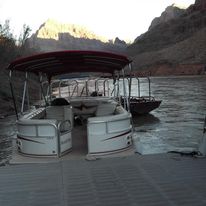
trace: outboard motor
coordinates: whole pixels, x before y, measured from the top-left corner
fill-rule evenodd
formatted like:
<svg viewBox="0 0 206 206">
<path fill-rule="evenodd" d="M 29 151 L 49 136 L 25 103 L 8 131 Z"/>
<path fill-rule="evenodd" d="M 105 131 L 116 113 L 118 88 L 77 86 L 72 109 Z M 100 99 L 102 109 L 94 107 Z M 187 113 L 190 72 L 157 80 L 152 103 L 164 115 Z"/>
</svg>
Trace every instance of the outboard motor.
<svg viewBox="0 0 206 206">
<path fill-rule="evenodd" d="M 203 135 L 202 140 L 199 146 L 199 152 L 200 152 L 202 156 L 206 156 L 206 134 L 205 136 L 206 130 L 206 115 L 205 118 L 203 130 Z"/>
</svg>

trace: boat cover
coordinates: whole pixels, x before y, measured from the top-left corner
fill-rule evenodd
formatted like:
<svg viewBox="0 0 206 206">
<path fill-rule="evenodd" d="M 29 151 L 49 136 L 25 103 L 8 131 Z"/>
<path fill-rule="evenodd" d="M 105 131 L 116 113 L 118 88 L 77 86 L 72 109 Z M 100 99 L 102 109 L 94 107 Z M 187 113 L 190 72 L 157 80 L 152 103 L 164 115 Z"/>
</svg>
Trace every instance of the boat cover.
<svg viewBox="0 0 206 206">
<path fill-rule="evenodd" d="M 59 51 L 53 52 L 43 53 L 23 58 L 15 60 L 9 65 L 8 69 L 13 71 L 13 70 L 25 72 L 31 72 L 36 74 L 43 73 L 50 77 L 57 75 L 69 73 L 79 72 L 93 72 L 110 73 L 114 73 L 115 70 L 120 70 L 130 63 L 131 61 L 125 56 L 112 53 L 96 51 Z"/>
</svg>

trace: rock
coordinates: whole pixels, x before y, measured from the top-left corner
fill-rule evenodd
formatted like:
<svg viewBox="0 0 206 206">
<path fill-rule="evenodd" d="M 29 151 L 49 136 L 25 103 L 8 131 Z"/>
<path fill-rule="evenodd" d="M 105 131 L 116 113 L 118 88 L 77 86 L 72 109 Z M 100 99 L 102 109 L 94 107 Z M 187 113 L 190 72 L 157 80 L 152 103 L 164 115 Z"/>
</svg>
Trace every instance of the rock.
<svg viewBox="0 0 206 206">
<path fill-rule="evenodd" d="M 115 45 L 126 47 L 127 45 L 127 43 L 123 40 L 121 40 L 117 37 L 116 37 L 114 42 L 114 46 Z"/>
<path fill-rule="evenodd" d="M 127 45 L 119 44 L 113 44 L 113 42 L 101 36 L 99 36 L 90 31 L 86 28 L 78 25 L 70 24 L 64 24 L 50 19 L 40 26 L 40 28 L 31 37 L 28 41 L 30 47 L 38 49 L 42 51 L 46 51 L 69 50 L 95 50 L 108 51 L 120 53 L 124 53 Z"/>
<path fill-rule="evenodd" d="M 204 0 L 196 0 L 194 5 L 191 5 L 188 10 L 188 13 L 191 13 L 195 11 L 202 11 L 206 10 L 206 1 Z"/>
<path fill-rule="evenodd" d="M 167 14 L 171 13 L 170 17 L 161 18 L 157 24 L 152 26 L 147 32 L 138 37 L 134 43 L 127 47 L 128 54 L 132 57 L 133 61 L 133 67 L 135 71 L 141 75 L 146 75 L 150 74 L 155 75 L 170 75 L 193 74 L 203 74 L 203 68 L 206 63 L 206 54 L 205 50 L 206 40 L 206 10 L 200 10 L 202 11 L 193 10 L 191 13 L 191 6 L 184 12 L 178 16 L 173 16 L 171 9 Z M 196 1 L 194 7 L 199 8 L 204 8 L 205 1 Z"/>
<path fill-rule="evenodd" d="M 167 7 L 163 13 L 162 13 L 160 17 L 156 17 L 152 22 L 149 28 L 149 30 L 150 30 L 159 24 L 164 23 L 172 19 L 178 18 L 179 17 L 185 13 L 185 9 L 187 8 L 183 8 L 179 6 L 176 4 L 172 4 L 172 5 Z"/>
<path fill-rule="evenodd" d="M 159 64 L 153 65 L 144 70 L 136 71 L 135 70 L 134 75 L 142 77 L 151 76 L 160 76 L 179 75 L 200 75 L 204 74 L 204 64 L 172 64 L 166 63 L 164 64 Z"/>
<path fill-rule="evenodd" d="M 37 30 L 36 34 L 37 38 L 46 39 L 51 39 L 58 40 L 68 38 L 69 35 L 75 38 L 80 38 L 91 39 L 99 40 L 105 43 L 109 41 L 105 38 L 101 36 L 98 36 L 84 27 L 79 25 L 69 24 L 64 24 L 52 19 L 48 19 L 45 23 L 40 26 L 39 30 Z"/>
</svg>

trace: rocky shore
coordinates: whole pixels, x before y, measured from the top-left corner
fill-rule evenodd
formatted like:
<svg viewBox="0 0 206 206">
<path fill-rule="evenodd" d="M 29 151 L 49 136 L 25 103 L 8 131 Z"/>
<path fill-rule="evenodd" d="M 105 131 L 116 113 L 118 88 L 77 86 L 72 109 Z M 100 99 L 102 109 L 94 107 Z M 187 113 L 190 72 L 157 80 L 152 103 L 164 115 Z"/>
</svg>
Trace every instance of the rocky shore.
<svg viewBox="0 0 206 206">
<path fill-rule="evenodd" d="M 188 75 L 205 75 L 206 73 L 206 66 L 203 64 L 177 64 L 171 65 L 173 64 L 161 64 L 157 65 L 154 65 L 146 69 L 142 70 L 135 71 L 133 75 L 143 77 L 148 76 L 169 76 Z"/>
</svg>

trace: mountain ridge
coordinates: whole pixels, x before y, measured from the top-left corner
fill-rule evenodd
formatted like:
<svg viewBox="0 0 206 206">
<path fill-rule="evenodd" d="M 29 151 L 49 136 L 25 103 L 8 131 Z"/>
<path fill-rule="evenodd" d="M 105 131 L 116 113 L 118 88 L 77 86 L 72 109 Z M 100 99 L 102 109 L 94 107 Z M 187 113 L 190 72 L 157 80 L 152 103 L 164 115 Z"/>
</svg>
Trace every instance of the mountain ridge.
<svg viewBox="0 0 206 206">
<path fill-rule="evenodd" d="M 172 4 L 172 5 L 167 7 L 165 10 L 165 11 L 162 12 L 160 17 L 157 17 L 153 19 L 150 26 L 148 30 L 150 30 L 159 24 L 169 21 L 169 20 L 177 18 L 184 14 L 186 12 L 186 8 L 180 7 L 180 6 L 176 4 Z"/>
<path fill-rule="evenodd" d="M 126 49 L 127 44 L 122 39 L 121 41 L 118 37 L 114 40 L 107 39 L 104 37 L 96 35 L 94 32 L 90 31 L 86 28 L 78 25 L 61 23 L 55 20 L 49 19 L 41 25 L 37 31 L 28 39 L 28 44 L 33 48 L 37 48 L 41 51 L 45 52 L 46 51 L 71 50 L 97 50 L 115 52 L 119 53 L 124 54 Z"/>
<path fill-rule="evenodd" d="M 134 68 L 136 68 L 136 72 L 140 74 L 145 73 L 155 75 L 161 75 L 159 69 L 161 66 L 162 75 L 197 74 L 204 73 L 204 69 L 206 62 L 206 54 L 205 50 L 206 40 L 206 6 L 205 1 L 196 0 L 195 4 L 190 6 L 180 15 L 174 18 L 170 18 L 169 20 L 161 22 L 150 29 L 127 48 L 127 52 L 133 59 L 134 64 Z M 178 72 L 175 68 L 181 67 L 181 65 L 187 65 L 188 69 L 191 65 L 193 72 L 194 73 L 185 71 Z M 200 64 L 202 68 L 201 73 L 199 70 Z M 195 64 L 197 64 L 197 68 L 195 70 Z M 155 67 L 158 71 L 158 72 L 155 72 Z M 164 67 L 167 72 L 164 71 Z"/>
</svg>

